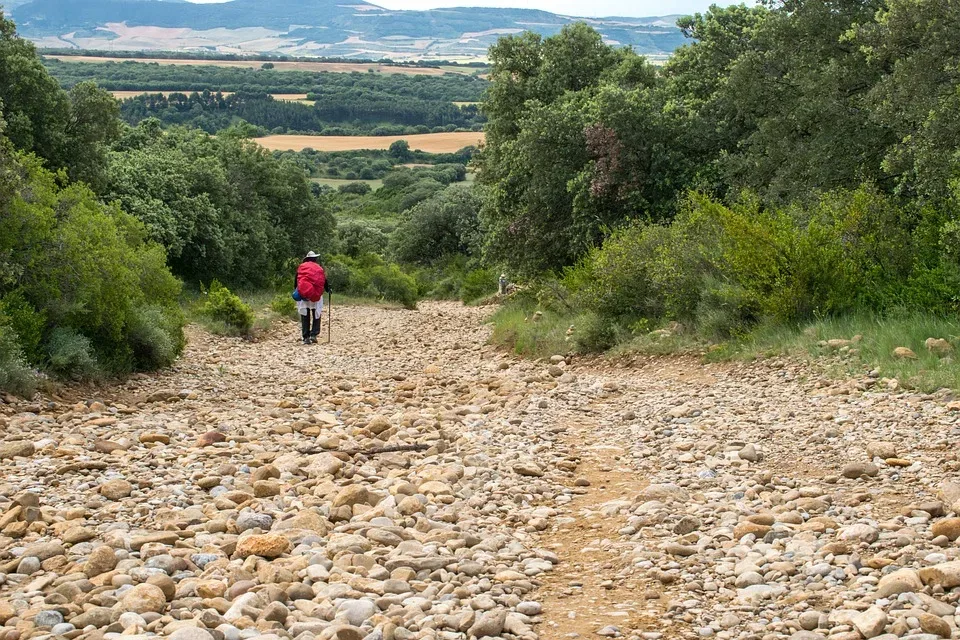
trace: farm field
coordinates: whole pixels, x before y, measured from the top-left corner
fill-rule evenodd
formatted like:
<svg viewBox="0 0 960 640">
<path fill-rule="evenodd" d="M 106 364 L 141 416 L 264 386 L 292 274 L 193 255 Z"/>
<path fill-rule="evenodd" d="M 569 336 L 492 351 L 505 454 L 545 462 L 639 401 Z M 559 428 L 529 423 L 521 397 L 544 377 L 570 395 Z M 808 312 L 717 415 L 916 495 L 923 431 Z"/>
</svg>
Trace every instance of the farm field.
<svg viewBox="0 0 960 640">
<path fill-rule="evenodd" d="M 409 67 L 372 63 L 271 61 L 270 61 L 276 71 L 292 71 L 335 72 L 344 73 L 369 71 L 410 75 L 426 75 L 439 76 L 448 73 L 458 73 L 467 75 L 474 70 L 468 68 L 460 69 L 451 66 L 446 69 L 426 67 Z M 212 66 L 259 69 L 268 61 L 261 60 L 216 60 L 192 59 L 134 58 L 96 56 L 48 55 L 43 57 L 74 63 L 131 62 L 178 66 Z"/>
<path fill-rule="evenodd" d="M 451 153 L 468 146 L 482 144 L 485 135 L 481 132 L 453 132 L 445 133 L 387 136 L 318 136 L 296 135 L 275 135 L 256 138 L 256 141 L 269 150 L 278 151 L 299 151 L 310 148 L 320 151 L 342 151 L 366 149 L 388 149 L 392 143 L 398 140 L 406 140 L 412 149 L 432 153 Z"/>
</svg>

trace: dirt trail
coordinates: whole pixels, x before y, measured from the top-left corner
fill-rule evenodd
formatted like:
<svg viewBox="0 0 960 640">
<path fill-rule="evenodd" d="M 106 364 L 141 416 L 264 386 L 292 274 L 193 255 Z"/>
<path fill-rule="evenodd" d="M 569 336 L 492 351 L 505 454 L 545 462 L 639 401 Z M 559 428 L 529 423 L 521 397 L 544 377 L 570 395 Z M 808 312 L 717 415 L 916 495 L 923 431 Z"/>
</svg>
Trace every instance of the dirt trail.
<svg viewBox="0 0 960 640">
<path fill-rule="evenodd" d="M 956 632 L 956 593 L 927 584 L 925 598 L 878 599 L 878 585 L 894 567 L 911 569 L 960 559 L 960 549 L 949 543 L 960 521 L 941 518 L 960 508 L 960 486 L 947 483 L 959 470 L 960 415 L 941 395 L 894 394 L 859 381 L 833 382 L 792 361 L 710 366 L 691 359 L 641 359 L 626 368 L 599 361 L 532 362 L 518 359 L 488 346 L 487 310 L 426 302 L 416 311 L 337 307 L 332 345 L 301 346 L 294 323 L 284 321 L 258 343 L 215 337 L 191 327 L 188 350 L 173 369 L 102 390 L 71 388 L 59 396 L 0 404 L 0 640 L 65 637 L 96 640 L 111 632 L 144 638 L 177 634 L 188 640 L 470 640 L 483 637 L 522 640 L 615 637 L 633 640 L 685 637 L 734 639 L 852 637 L 853 617 L 875 605 L 885 609 L 887 633 L 907 634 L 902 609 L 909 605 L 928 633 Z M 386 445 L 417 445 L 420 451 L 371 455 L 341 453 Z"/>
<path fill-rule="evenodd" d="M 656 630 L 662 610 L 660 593 L 654 589 L 647 591 L 645 581 L 623 573 L 622 544 L 617 543 L 627 522 L 617 511 L 632 503 L 632 498 L 645 485 L 644 478 L 622 460 L 626 452 L 622 447 L 600 443 L 589 445 L 596 428 L 596 421 L 589 416 L 601 407 L 584 412 L 584 419 L 568 422 L 564 443 L 579 454 L 580 461 L 573 484 L 577 496 L 560 510 L 554 525 L 542 538 L 541 543 L 558 554 L 561 561 L 557 569 L 547 577 L 539 591 L 545 610 L 544 621 L 539 629 L 543 638 L 562 638 L 589 637 L 606 628 L 648 629 Z"/>
</svg>

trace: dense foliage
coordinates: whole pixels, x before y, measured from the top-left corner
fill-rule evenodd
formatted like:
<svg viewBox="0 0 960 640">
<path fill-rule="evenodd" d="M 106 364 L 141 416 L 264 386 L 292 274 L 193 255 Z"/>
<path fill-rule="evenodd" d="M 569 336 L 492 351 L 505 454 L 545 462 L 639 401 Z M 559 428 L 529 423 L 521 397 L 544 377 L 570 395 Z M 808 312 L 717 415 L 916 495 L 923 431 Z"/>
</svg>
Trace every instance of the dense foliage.
<svg viewBox="0 0 960 640">
<path fill-rule="evenodd" d="M 276 99 L 265 93 L 235 93 L 226 95 L 205 91 L 198 93 L 147 94 L 124 99 L 121 105 L 121 115 L 129 123 L 136 124 L 148 117 L 157 117 L 166 125 L 176 124 L 194 127 L 213 133 L 242 122 L 259 127 L 262 133 L 297 133 L 339 135 L 357 133 L 379 135 L 409 134 L 452 131 L 460 129 L 479 129 L 483 120 L 475 105 L 458 106 L 450 102 L 398 96 L 384 93 L 347 92 L 326 97 L 308 94 L 307 99 L 317 101 L 313 104 Z"/>
<path fill-rule="evenodd" d="M 68 94 L 47 73 L 31 45 L 17 36 L 14 26 L 0 14 L 0 388 L 27 393 L 36 384 L 38 371 L 64 378 L 86 378 L 170 365 L 183 347 L 180 277 L 199 286 L 215 279 L 232 284 L 257 287 L 272 285 L 277 277 L 289 278 L 290 258 L 334 244 L 334 221 L 299 164 L 278 158 L 230 129 L 213 138 L 202 131 L 175 128 L 164 132 L 156 119 L 147 119 L 132 129 L 119 120 L 116 100 L 88 81 L 75 85 Z M 211 288 L 210 312 L 240 331 L 248 323 L 219 284 Z"/>
<path fill-rule="evenodd" d="M 173 272 L 189 282 L 208 282 L 214 278 L 230 285 L 265 286 L 284 269 L 286 261 L 311 249 L 320 250 L 331 241 L 334 221 L 313 193 L 301 169 L 293 163 L 280 161 L 253 142 L 228 134 L 212 137 L 198 130 L 174 129 L 163 133 L 156 120 L 148 120 L 125 134 L 109 157 L 109 178 L 103 199 L 113 201 L 143 221 L 152 238 L 166 247 Z"/>
<path fill-rule="evenodd" d="M 204 92 L 209 91 L 259 93 L 312 93 L 319 99 L 334 101 L 365 96 L 375 99 L 387 96 L 404 99 L 446 102 L 474 102 L 480 100 L 489 83 L 483 79 L 458 73 L 439 75 L 416 75 L 383 73 L 290 71 L 209 65 L 174 65 L 131 61 L 115 62 L 65 62 L 50 58 L 43 61 L 51 75 L 67 88 L 88 80 L 95 80 L 99 86 L 109 90 L 123 90 Z"/>
<path fill-rule="evenodd" d="M 740 334 L 763 322 L 788 323 L 863 310 L 915 309 L 950 314 L 960 309 L 960 268 L 954 243 L 960 223 L 960 102 L 960 53 L 956 9 L 938 0 L 788 1 L 712 9 L 679 21 L 691 41 L 658 70 L 630 53 L 605 46 L 597 33 L 580 24 L 546 40 L 531 34 L 504 38 L 491 50 L 492 84 L 483 109 L 490 119 L 478 177 L 490 190 L 481 212 L 486 260 L 528 276 L 567 269 L 563 281 L 577 308 L 594 311 L 596 344 L 611 342 L 617 332 L 608 322 L 641 330 L 654 322 L 681 319 L 716 335 Z"/>
<path fill-rule="evenodd" d="M 308 148 L 298 152 L 290 151 L 275 152 L 276 157 L 294 162 L 312 177 L 354 180 L 374 180 L 383 178 L 398 165 L 407 164 L 428 164 L 468 165 L 476 151 L 476 147 L 466 147 L 455 153 L 433 154 L 410 150 L 408 145 L 403 149 L 404 140 L 396 142 L 393 150 L 369 150 L 330 152 L 319 151 Z"/>
<path fill-rule="evenodd" d="M 40 367 L 65 376 L 118 373 L 169 365 L 183 347 L 182 322 L 177 301 L 181 285 L 167 270 L 163 249 L 147 240 L 145 230 L 136 219 L 114 207 L 102 205 L 88 187 L 77 183 L 61 186 L 57 176 L 41 166 L 39 159 L 15 150 L 0 128 L 0 373 L 2 387 L 28 392 L 34 379 L 25 366 Z"/>
<path fill-rule="evenodd" d="M 79 82 L 73 85 L 69 93 L 62 91 L 55 80 L 47 73 L 37 56 L 33 45 L 17 36 L 14 24 L 4 18 L 0 10 L 0 101 L 3 105 L 2 113 L 6 124 L 6 135 L 17 148 L 35 153 L 46 161 L 52 170 L 66 168 L 71 178 L 84 180 L 93 185 L 102 183 L 103 156 L 107 147 L 119 135 L 120 124 L 116 117 L 117 105 L 110 95 L 89 82 Z"/>
</svg>

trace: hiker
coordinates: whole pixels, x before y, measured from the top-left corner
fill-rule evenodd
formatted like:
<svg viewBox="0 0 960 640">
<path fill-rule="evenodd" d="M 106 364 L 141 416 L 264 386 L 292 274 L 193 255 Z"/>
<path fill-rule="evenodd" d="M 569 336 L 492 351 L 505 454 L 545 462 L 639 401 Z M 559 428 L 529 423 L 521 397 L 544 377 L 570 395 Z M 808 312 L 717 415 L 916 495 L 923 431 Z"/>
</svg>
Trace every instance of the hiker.
<svg viewBox="0 0 960 640">
<path fill-rule="evenodd" d="M 303 344 L 316 344 L 320 329 L 320 324 L 323 308 L 323 293 L 331 291 L 323 269 L 318 262 L 319 256 L 313 251 L 309 251 L 298 268 L 295 279 L 295 299 L 299 298 L 297 302 L 298 311 L 301 317 Z"/>
<path fill-rule="evenodd" d="M 506 295 L 507 291 L 508 283 L 507 275 L 502 273 L 499 278 L 498 283 L 498 292 L 500 296 Z"/>
</svg>

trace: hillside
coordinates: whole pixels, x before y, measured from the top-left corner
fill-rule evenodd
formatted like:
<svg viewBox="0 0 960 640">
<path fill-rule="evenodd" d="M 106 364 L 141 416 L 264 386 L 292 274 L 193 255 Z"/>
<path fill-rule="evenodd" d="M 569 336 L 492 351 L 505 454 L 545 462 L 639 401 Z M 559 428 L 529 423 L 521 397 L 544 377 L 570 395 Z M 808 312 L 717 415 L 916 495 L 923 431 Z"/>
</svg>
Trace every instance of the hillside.
<svg viewBox="0 0 960 640">
<path fill-rule="evenodd" d="M 460 8 L 419 11 L 392 11 L 364 2 L 341 4 L 336 0 L 282 0 L 266 3 L 255 0 L 235 0 L 219 4 L 196 4 L 175 0 L 36 0 L 23 4 L 15 0 L 12 14 L 22 34 L 44 46 L 118 50 L 181 49 L 373 58 L 377 57 L 450 59 L 483 56 L 500 35 L 530 30 L 550 36 L 577 19 L 536 10 L 516 9 Z M 611 18 L 587 20 L 609 43 L 633 47 L 637 52 L 657 56 L 667 55 L 684 40 L 672 16 L 644 18 Z"/>
</svg>

